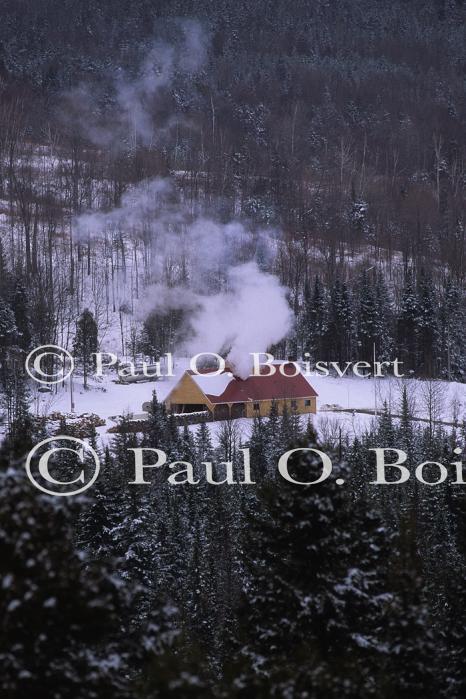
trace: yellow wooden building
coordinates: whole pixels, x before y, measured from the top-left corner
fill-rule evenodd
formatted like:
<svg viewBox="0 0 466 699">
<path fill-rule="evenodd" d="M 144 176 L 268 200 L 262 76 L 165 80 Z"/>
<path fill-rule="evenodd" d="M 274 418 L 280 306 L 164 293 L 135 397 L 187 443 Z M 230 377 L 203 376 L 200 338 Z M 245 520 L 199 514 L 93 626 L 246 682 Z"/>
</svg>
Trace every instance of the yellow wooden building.
<svg viewBox="0 0 466 699">
<path fill-rule="evenodd" d="M 267 416 L 274 401 L 281 414 L 286 403 L 289 411 L 295 411 L 299 414 L 316 414 L 317 393 L 301 373 L 293 376 L 296 367 L 292 364 L 284 363 L 283 373 L 278 371 L 273 375 L 250 376 L 245 379 L 238 378 L 229 371 L 225 371 L 218 375 L 210 370 L 196 375 L 191 371 L 186 371 L 165 399 L 165 404 L 168 410 L 177 414 L 207 413 L 210 419 L 218 420 L 245 417 L 252 418 L 257 415 Z"/>
</svg>

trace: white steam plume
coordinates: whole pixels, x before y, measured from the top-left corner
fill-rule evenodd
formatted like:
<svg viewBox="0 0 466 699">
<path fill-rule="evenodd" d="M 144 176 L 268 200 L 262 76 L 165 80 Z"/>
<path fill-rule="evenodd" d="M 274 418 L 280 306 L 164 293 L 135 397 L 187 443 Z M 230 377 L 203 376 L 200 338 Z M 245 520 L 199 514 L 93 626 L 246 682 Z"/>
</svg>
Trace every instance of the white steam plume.
<svg viewBox="0 0 466 699">
<path fill-rule="evenodd" d="M 138 145 L 150 146 L 161 140 L 166 133 L 181 120 L 181 116 L 157 114 L 157 110 L 165 90 L 171 87 L 177 74 L 188 76 L 199 71 L 205 63 L 208 43 L 206 36 L 200 24 L 193 20 L 183 20 L 178 22 L 182 38 L 175 44 L 171 45 L 159 40 L 154 42 L 140 66 L 136 78 L 132 78 L 121 69 L 112 81 L 111 90 L 113 94 L 114 109 L 102 116 L 96 108 L 96 96 L 87 85 L 82 84 L 64 95 L 64 119 L 72 122 L 79 127 L 83 135 L 98 146 L 120 148 Z"/>
<path fill-rule="evenodd" d="M 238 376 L 245 379 L 251 371 L 251 352 L 265 352 L 270 345 L 277 343 L 287 335 L 292 327 L 292 314 L 286 298 L 286 291 L 277 278 L 261 271 L 255 262 L 249 262 L 230 269 L 228 273 L 229 286 L 227 291 L 211 297 L 205 297 L 190 322 L 194 334 L 188 345 L 191 354 L 207 351 L 219 352 L 223 348 L 229 348 L 228 358 Z"/>
<path fill-rule="evenodd" d="M 118 236 L 118 240 L 143 238 L 145 242 L 149 241 L 150 267 L 153 283 L 147 286 L 137 305 L 137 317 L 140 321 L 153 309 L 161 313 L 183 308 L 186 326 L 183 330 L 186 351 L 190 353 L 228 351 L 228 357 L 239 375 L 245 376 L 250 372 L 251 352 L 263 352 L 286 336 L 292 327 L 292 314 L 286 299 L 286 290 L 275 277 L 263 271 L 256 260 L 261 260 L 262 265 L 273 256 L 274 231 L 252 230 L 238 221 L 222 223 L 206 215 L 194 216 L 172 183 L 166 179 L 153 179 L 142 182 L 128 190 L 122 197 L 120 206 L 108 212 L 90 212 L 77 217 L 73 223 L 75 238 L 84 240 Z M 92 113 L 94 98 L 82 87 L 79 102 L 73 102 L 86 133 L 98 145 L 116 145 L 131 132 L 139 142 L 150 146 L 155 136 L 160 139 L 172 117 L 162 127 L 154 121 L 157 103 L 165 88 L 171 86 L 176 75 L 193 73 L 204 64 L 207 43 L 198 23 L 191 22 L 182 24 L 183 39 L 175 47 L 156 42 L 142 64 L 137 78 L 131 82 L 126 74 L 114 82 L 116 111 L 113 123 L 102 127 Z"/>
<path fill-rule="evenodd" d="M 274 231 L 252 231 L 237 220 L 224 224 L 205 216 L 193 219 L 168 180 L 158 179 L 141 183 L 123 195 L 121 205 L 109 212 L 85 213 L 74 221 L 75 234 L 85 239 L 89 236 L 96 238 L 115 231 L 131 236 L 149 235 L 152 247 L 151 259 L 153 284 L 147 286 L 137 304 L 137 316 L 141 321 L 153 310 L 162 313 L 177 309 L 185 310 L 184 347 L 188 353 L 228 351 L 228 359 L 242 378 L 250 373 L 252 352 L 262 352 L 285 337 L 292 328 L 292 314 L 286 298 L 286 291 L 276 277 L 261 270 L 255 258 L 273 256 Z"/>
</svg>

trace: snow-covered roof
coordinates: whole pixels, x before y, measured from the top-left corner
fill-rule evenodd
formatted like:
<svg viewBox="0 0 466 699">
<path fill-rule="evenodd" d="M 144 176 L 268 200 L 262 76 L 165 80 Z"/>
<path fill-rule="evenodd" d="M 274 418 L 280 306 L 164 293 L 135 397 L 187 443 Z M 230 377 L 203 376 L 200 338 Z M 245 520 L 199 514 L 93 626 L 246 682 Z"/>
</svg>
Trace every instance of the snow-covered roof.
<svg viewBox="0 0 466 699">
<path fill-rule="evenodd" d="M 210 373 L 198 374 L 190 373 L 191 377 L 202 391 L 207 395 L 219 396 L 223 394 L 229 384 L 234 378 L 230 372 L 225 372 L 218 375 Z"/>
<path fill-rule="evenodd" d="M 260 375 L 251 375 L 244 379 L 239 378 L 228 371 L 218 375 L 212 372 L 208 372 L 198 375 L 191 371 L 187 372 L 212 403 L 231 403 L 258 400 L 264 400 L 306 398 L 317 395 L 312 386 L 306 381 L 301 373 L 295 374 L 295 367 L 289 364 L 291 371 L 279 372 L 269 376 L 265 369 Z"/>
</svg>

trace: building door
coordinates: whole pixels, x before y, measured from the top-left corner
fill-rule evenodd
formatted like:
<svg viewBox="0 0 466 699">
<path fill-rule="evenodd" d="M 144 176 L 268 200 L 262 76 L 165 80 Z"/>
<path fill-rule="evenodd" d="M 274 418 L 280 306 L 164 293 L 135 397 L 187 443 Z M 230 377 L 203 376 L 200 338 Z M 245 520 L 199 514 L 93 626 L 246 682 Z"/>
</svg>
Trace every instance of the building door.
<svg viewBox="0 0 466 699">
<path fill-rule="evenodd" d="M 234 418 L 240 418 L 245 417 L 246 412 L 244 403 L 236 403 L 232 405 L 231 412 L 231 417 Z"/>
<path fill-rule="evenodd" d="M 219 404 L 215 406 L 214 415 L 214 419 L 217 420 L 225 420 L 230 418 L 230 414 L 229 405 L 227 404 Z"/>
</svg>

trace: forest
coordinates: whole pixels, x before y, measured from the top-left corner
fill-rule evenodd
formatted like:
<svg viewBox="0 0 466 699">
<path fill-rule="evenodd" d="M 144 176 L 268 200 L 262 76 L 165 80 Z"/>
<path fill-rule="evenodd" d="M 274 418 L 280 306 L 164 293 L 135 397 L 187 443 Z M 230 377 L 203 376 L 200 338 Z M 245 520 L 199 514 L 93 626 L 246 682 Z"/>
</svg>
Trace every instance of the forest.
<svg viewBox="0 0 466 699">
<path fill-rule="evenodd" d="M 466 690 L 466 502 L 462 487 L 449 479 L 432 487 L 413 478 L 400 486 L 375 487 L 374 447 L 404 449 L 411 474 L 422 461 L 434 483 L 441 462 L 452 476 L 466 446 L 466 232 L 466 4 L 461 0 L 293 0 L 0 0 L 0 688 L 5 699 L 206 698 L 377 699 L 460 699 Z M 157 385 L 146 422 L 135 432 L 130 413 L 122 411 L 111 434 L 91 421 L 84 437 L 100 457 L 101 475 L 93 488 L 77 498 L 50 497 L 34 489 L 24 473 L 24 458 L 36 443 L 55 435 L 81 436 L 72 415 L 52 406 L 69 388 L 63 384 L 39 393 L 25 371 L 25 358 L 35 347 L 52 344 L 73 352 L 77 362 L 76 394 L 96 397 L 112 383 L 94 383 L 92 353 L 107 350 L 127 359 L 159 361 L 167 351 L 180 358 L 202 351 L 218 352 L 240 370 L 244 353 L 270 351 L 278 358 L 328 363 L 401 361 L 406 380 L 397 382 L 394 400 L 382 396 L 360 432 L 343 429 L 336 418 L 302 419 L 291 408 L 253 419 L 246 435 L 235 420 L 184 425 L 166 410 Z M 220 480 L 225 460 L 238 465 L 247 446 L 260 476 L 255 486 L 167 485 L 158 471 L 150 475 L 155 487 L 131 487 L 131 448 L 156 446 L 170 455 L 170 461 L 214 462 Z M 298 487 L 276 476 L 277 458 L 288 449 L 313 447 L 331 454 L 335 474 L 317 486 Z M 293 456 L 291 470 L 307 480 L 321 468 L 312 451 Z M 49 390 L 54 422 L 41 410 Z M 65 479 L 74 466 L 65 457 L 59 469 Z M 448 411 L 446 393 L 456 390 Z M 139 393 L 131 412 L 140 413 Z"/>
</svg>

